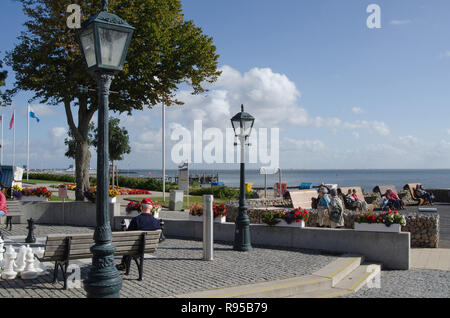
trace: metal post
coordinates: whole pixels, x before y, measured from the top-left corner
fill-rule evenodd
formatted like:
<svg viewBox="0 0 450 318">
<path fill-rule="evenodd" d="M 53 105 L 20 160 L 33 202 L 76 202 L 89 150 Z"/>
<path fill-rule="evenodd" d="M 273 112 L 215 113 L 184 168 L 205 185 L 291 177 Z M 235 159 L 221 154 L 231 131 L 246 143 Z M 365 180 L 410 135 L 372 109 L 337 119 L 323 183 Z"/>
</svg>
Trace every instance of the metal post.
<svg viewBox="0 0 450 318">
<path fill-rule="evenodd" d="M 165 179 L 165 106 L 163 102 L 162 107 L 162 171 L 163 191 L 163 200 L 165 203 L 165 196 L 166 198 L 165 191 L 166 186 Z"/>
<path fill-rule="evenodd" d="M 213 261 L 213 218 L 214 220 L 213 213 L 213 195 L 204 195 L 203 198 L 203 260 L 209 261 Z"/>
<path fill-rule="evenodd" d="M 283 196 L 282 191 L 282 175 L 281 168 L 278 168 L 279 176 L 280 191 L 279 193 L 281 198 Z"/>
<path fill-rule="evenodd" d="M 98 125 L 97 170 L 97 195 L 96 199 L 97 211 L 97 225 L 94 234 L 95 245 L 91 247 L 91 252 L 93 253 L 92 266 L 84 285 L 88 298 L 118 298 L 120 290 L 122 286 L 122 280 L 119 273 L 114 264 L 114 253 L 116 249 L 112 244 L 112 234 L 110 222 L 109 205 L 109 138 L 108 119 L 109 103 L 108 99 L 109 95 L 109 89 L 114 76 L 109 73 L 98 73 L 97 80 L 99 91 Z"/>
<path fill-rule="evenodd" d="M 240 176 L 240 190 L 239 209 L 239 213 L 235 223 L 236 224 L 235 233 L 234 246 L 234 250 L 241 251 L 251 251 L 252 249 L 250 242 L 250 222 L 249 218 L 247 214 L 247 209 L 245 199 L 245 137 L 240 137 L 241 151 Z"/>
<path fill-rule="evenodd" d="M 29 124 L 30 120 L 30 107 L 28 103 L 27 108 L 27 168 L 26 172 L 27 176 L 27 180 L 29 180 L 29 132 L 30 128 Z"/>
</svg>

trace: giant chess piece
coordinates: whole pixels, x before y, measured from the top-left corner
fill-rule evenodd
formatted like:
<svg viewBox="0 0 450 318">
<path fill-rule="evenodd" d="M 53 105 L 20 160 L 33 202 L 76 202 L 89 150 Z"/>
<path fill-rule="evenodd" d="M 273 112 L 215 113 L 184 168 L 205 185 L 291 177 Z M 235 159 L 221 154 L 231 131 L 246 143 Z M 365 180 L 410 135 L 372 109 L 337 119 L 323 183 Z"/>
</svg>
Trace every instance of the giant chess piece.
<svg viewBox="0 0 450 318">
<path fill-rule="evenodd" d="M 2 273 L 1 277 L 6 280 L 11 280 L 16 278 L 17 274 L 18 273 L 13 270 L 14 265 L 14 260 L 16 259 L 17 255 L 17 254 L 14 250 L 14 248 L 10 245 L 9 245 L 6 250 L 5 257 L 5 265 L 4 270 Z"/>
<path fill-rule="evenodd" d="M 25 241 L 27 243 L 35 243 L 36 241 L 36 239 L 34 235 L 34 231 L 35 227 L 34 224 L 34 220 L 31 218 L 27 220 L 28 224 L 27 228 L 28 230 L 28 235 Z"/>
<path fill-rule="evenodd" d="M 163 242 L 166 239 L 164 235 L 164 227 L 165 223 L 164 223 L 163 219 L 161 219 L 159 220 L 161 229 L 161 234 L 159 239 L 159 243 Z"/>
<path fill-rule="evenodd" d="M 24 279 L 34 279 L 38 277 L 38 272 L 35 267 L 34 260 L 34 254 L 31 247 L 27 247 L 26 257 L 25 260 L 26 264 L 25 269 L 21 274 L 21 278 Z"/>
<path fill-rule="evenodd" d="M 25 258 L 27 251 L 28 246 L 26 246 L 22 245 L 19 250 L 16 260 L 14 263 L 14 271 L 16 271 L 19 276 L 21 272 L 24 271 L 25 267 Z"/>
</svg>

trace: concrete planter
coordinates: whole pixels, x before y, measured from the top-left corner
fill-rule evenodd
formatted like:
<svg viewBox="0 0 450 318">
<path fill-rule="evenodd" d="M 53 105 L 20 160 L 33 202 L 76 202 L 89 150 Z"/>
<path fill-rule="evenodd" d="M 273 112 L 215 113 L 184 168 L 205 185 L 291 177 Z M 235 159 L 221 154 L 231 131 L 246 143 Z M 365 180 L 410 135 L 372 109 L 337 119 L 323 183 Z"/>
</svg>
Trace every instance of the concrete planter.
<svg viewBox="0 0 450 318">
<path fill-rule="evenodd" d="M 30 196 L 22 196 L 20 200 L 20 201 L 25 202 L 48 202 L 48 198 L 44 197 Z"/>
<path fill-rule="evenodd" d="M 401 225 L 399 224 L 392 224 L 389 227 L 383 224 L 377 224 L 359 223 L 355 223 L 353 228 L 357 231 L 361 231 L 380 232 L 385 232 L 400 233 L 401 231 Z"/>
<path fill-rule="evenodd" d="M 188 220 L 191 221 L 199 222 L 203 222 L 203 216 L 196 216 L 189 214 L 189 216 Z"/>
<path fill-rule="evenodd" d="M 117 201 L 117 197 L 110 197 L 109 200 L 110 203 L 116 203 Z"/>
<path fill-rule="evenodd" d="M 226 216 L 224 216 L 220 217 L 214 218 L 214 222 L 217 223 L 226 223 Z"/>
<path fill-rule="evenodd" d="M 192 221 L 199 222 L 203 222 L 203 216 L 197 216 L 189 215 L 189 220 Z M 214 223 L 226 223 L 226 216 L 224 216 L 222 217 L 214 218 Z"/>
<path fill-rule="evenodd" d="M 280 227 L 290 227 L 299 228 L 303 228 L 305 227 L 305 223 L 302 219 L 301 221 L 297 223 L 298 222 L 293 222 L 290 224 L 289 224 L 284 220 L 282 220 L 275 226 Z"/>
</svg>

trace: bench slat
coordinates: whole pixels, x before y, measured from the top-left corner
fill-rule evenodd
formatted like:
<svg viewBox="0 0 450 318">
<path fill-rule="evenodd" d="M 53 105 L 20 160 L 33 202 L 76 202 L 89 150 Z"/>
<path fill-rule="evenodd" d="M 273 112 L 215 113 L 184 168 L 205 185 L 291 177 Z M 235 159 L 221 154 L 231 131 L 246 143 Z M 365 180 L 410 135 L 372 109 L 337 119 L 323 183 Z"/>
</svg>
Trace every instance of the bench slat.
<svg viewBox="0 0 450 318">
<path fill-rule="evenodd" d="M 113 245 L 117 247 L 122 246 L 120 247 L 127 246 L 133 247 L 136 246 L 140 246 L 141 242 L 138 240 L 131 240 L 133 241 L 128 240 L 128 241 L 115 242 L 115 244 L 113 241 Z M 74 251 L 81 249 L 88 249 L 96 243 L 92 240 L 93 241 L 89 243 L 77 244 L 71 244 L 71 255 L 73 250 Z M 50 246 L 46 246 L 45 251 L 52 252 L 52 251 L 63 250 L 65 249 L 65 245 L 61 244 L 61 245 Z M 154 244 L 159 241 L 159 238 L 154 238 L 152 239 L 146 239 L 146 246 L 150 244 Z"/>
<path fill-rule="evenodd" d="M 118 247 L 114 255 L 118 256 L 121 255 L 135 255 L 139 254 L 140 249 L 137 245 L 137 247 Z M 89 258 L 93 258 L 90 249 L 81 249 L 75 251 L 69 255 L 69 259 L 76 259 L 85 258 L 86 254 Z M 65 255 L 64 250 L 53 251 L 45 254 L 43 258 L 48 261 L 53 260 L 63 260 Z M 146 247 L 144 253 L 149 253 L 154 252 L 157 248 L 158 244 L 154 244 Z"/>
</svg>

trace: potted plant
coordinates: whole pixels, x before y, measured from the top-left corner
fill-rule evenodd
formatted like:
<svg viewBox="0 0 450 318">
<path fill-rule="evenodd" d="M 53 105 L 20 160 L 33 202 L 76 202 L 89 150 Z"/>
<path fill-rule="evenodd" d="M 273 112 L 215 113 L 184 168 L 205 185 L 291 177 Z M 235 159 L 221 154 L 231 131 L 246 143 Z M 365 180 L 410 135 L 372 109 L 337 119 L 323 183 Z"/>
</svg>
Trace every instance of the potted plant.
<svg viewBox="0 0 450 318">
<path fill-rule="evenodd" d="M 203 220 L 202 215 L 203 217 L 203 208 L 200 204 L 196 203 L 194 203 L 190 206 L 189 213 L 189 220 L 194 221 L 201 221 Z"/>
<path fill-rule="evenodd" d="M 270 226 L 275 226 L 281 222 L 282 212 L 276 211 L 266 211 L 261 214 L 261 219 L 264 224 L 266 224 Z"/>
<path fill-rule="evenodd" d="M 308 219 L 309 217 L 309 213 L 306 209 L 302 209 L 300 206 L 299 208 L 289 211 L 283 211 L 281 214 L 281 221 L 279 225 L 281 226 L 294 227 L 304 228 L 305 227 L 305 223 Z"/>
<path fill-rule="evenodd" d="M 151 212 L 152 214 L 155 218 L 159 218 L 159 213 L 162 209 L 162 207 L 157 201 L 153 201 L 153 204 Z"/>
<path fill-rule="evenodd" d="M 213 207 L 214 222 L 219 223 L 224 223 L 226 222 L 227 210 L 225 205 L 218 205 L 214 204 Z"/>
<path fill-rule="evenodd" d="M 127 214 L 131 214 L 138 215 L 141 211 L 141 206 L 140 202 L 132 201 L 130 201 L 127 206 L 126 209 Z"/>
<path fill-rule="evenodd" d="M 406 225 L 406 221 L 404 216 L 400 214 L 396 211 L 388 210 L 388 211 L 377 214 L 370 212 L 365 213 L 357 215 L 355 220 L 354 229 L 358 231 L 363 231 L 386 232 L 390 232 L 401 233 L 401 227 Z"/>
</svg>

